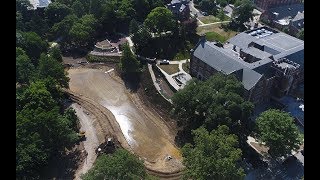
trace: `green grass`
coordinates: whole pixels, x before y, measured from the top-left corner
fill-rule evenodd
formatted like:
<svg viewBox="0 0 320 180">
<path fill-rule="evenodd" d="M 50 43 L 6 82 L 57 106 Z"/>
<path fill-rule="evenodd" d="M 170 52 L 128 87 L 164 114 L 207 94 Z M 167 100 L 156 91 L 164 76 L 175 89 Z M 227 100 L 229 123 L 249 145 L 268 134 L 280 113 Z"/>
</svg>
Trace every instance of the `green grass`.
<svg viewBox="0 0 320 180">
<path fill-rule="evenodd" d="M 190 63 L 188 60 L 187 62 L 182 64 L 182 68 L 185 72 L 190 73 L 189 70 L 190 72 Z"/>
<path fill-rule="evenodd" d="M 177 64 L 170 64 L 166 65 L 157 65 L 168 74 L 170 75 L 175 73 L 179 72 L 179 65 Z"/>
<path fill-rule="evenodd" d="M 235 36 L 237 33 L 236 31 L 228 30 L 230 29 L 225 29 L 221 27 L 221 24 L 215 24 L 206 26 L 198 27 L 197 30 L 197 34 L 201 35 L 202 34 L 206 34 L 206 36 L 207 40 L 212 41 L 219 41 L 223 43 L 227 40 Z"/>
<path fill-rule="evenodd" d="M 215 23 L 213 22 L 218 22 L 222 21 L 218 18 L 214 16 L 210 15 L 209 16 L 199 17 L 200 21 L 204 23 L 204 24 Z"/>
<path fill-rule="evenodd" d="M 190 53 L 189 52 L 184 50 L 180 50 L 174 57 L 173 60 L 179 60 L 190 59 Z"/>
<path fill-rule="evenodd" d="M 225 36 L 223 36 L 215 32 L 207 32 L 206 35 L 206 39 L 209 41 L 218 41 L 222 43 L 224 43 L 228 38 Z"/>
</svg>

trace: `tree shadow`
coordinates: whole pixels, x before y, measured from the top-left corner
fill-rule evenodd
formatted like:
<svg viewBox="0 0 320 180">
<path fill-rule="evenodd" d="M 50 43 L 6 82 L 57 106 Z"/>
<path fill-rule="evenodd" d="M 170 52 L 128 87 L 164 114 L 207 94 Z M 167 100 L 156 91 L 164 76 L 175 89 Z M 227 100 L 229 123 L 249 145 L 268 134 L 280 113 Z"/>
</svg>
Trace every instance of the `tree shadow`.
<svg viewBox="0 0 320 180">
<path fill-rule="evenodd" d="M 59 154 L 52 156 L 47 166 L 43 168 L 40 174 L 40 179 L 74 179 L 74 176 L 75 172 L 79 165 L 81 155 L 81 151 L 79 150 L 75 150 L 67 154 Z"/>
<path fill-rule="evenodd" d="M 122 73 L 121 76 L 121 77 L 125 84 L 125 87 L 130 90 L 130 91 L 135 93 L 140 87 L 141 77 L 141 73 L 125 73 L 127 74 Z"/>
</svg>

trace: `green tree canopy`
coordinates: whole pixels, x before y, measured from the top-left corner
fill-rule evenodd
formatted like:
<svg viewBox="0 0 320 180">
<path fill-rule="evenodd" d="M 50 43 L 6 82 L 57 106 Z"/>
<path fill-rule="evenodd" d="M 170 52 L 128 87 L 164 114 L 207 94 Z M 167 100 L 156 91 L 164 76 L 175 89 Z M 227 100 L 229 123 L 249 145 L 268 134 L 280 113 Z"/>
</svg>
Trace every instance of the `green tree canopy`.
<svg viewBox="0 0 320 180">
<path fill-rule="evenodd" d="M 105 155 L 104 154 L 98 157 L 92 169 L 89 170 L 82 178 L 85 180 L 93 180 L 114 179 L 123 180 L 132 179 L 137 179 L 135 180 L 147 178 L 146 177 L 146 173 L 144 167 L 143 162 L 139 160 L 139 159 L 129 152 L 123 149 L 117 149 L 115 153 L 111 154 Z"/>
<path fill-rule="evenodd" d="M 242 154 L 241 150 L 237 148 L 238 144 L 237 136 L 233 134 L 229 134 L 229 128 L 223 124 L 222 126 L 218 126 L 217 130 L 212 130 L 210 133 L 203 127 L 193 130 L 192 134 L 194 135 L 194 146 L 188 143 L 182 149 L 183 156 L 184 158 L 183 162 L 186 167 L 185 173 L 185 177 L 189 179 L 198 179 L 202 180 L 209 179 L 243 179 L 245 174 L 244 175 L 244 170 L 236 165 L 236 162 L 240 160 Z"/>
<path fill-rule="evenodd" d="M 50 47 L 49 51 L 49 55 L 53 58 L 60 62 L 62 62 L 62 54 L 59 46 L 57 45 L 53 47 Z"/>
<path fill-rule="evenodd" d="M 201 0 L 201 3 L 200 1 L 199 5 L 201 9 L 202 10 L 215 15 L 217 11 L 217 6 L 215 5 L 217 5 L 215 1 L 213 0 Z"/>
<path fill-rule="evenodd" d="M 75 23 L 73 25 L 70 30 L 69 34 L 71 39 L 75 46 L 81 47 L 82 46 L 86 46 L 91 42 L 94 35 L 96 24 L 97 21 L 95 19 L 93 15 L 86 15 L 81 18 Z"/>
<path fill-rule="evenodd" d="M 58 83 L 57 85 L 59 85 L 62 87 L 68 87 L 69 78 L 66 75 L 66 73 L 62 64 L 52 57 L 44 54 L 42 54 L 39 60 L 39 68 L 38 66 L 39 72 L 39 76 L 44 79 L 50 77 L 54 78 Z"/>
<path fill-rule="evenodd" d="M 69 37 L 69 32 L 71 29 L 74 23 L 77 22 L 78 19 L 76 15 L 73 14 L 71 15 L 66 16 L 63 20 L 58 23 L 54 24 L 50 30 L 50 32 L 54 38 L 58 38 L 61 37 L 65 39 L 65 41 L 68 41 Z"/>
<path fill-rule="evenodd" d="M 139 25 L 137 21 L 134 19 L 133 18 L 130 22 L 129 27 L 129 33 L 132 34 L 137 33 L 139 29 Z"/>
<path fill-rule="evenodd" d="M 41 53 L 46 51 L 48 47 L 48 44 L 38 35 L 34 32 L 18 32 L 17 35 L 17 47 L 21 47 L 25 51 L 29 58 L 31 58 L 32 61 L 35 66 L 38 64 L 38 58 L 39 58 Z"/>
<path fill-rule="evenodd" d="M 35 69 L 29 58 L 26 54 L 24 50 L 20 48 L 16 48 L 16 82 L 23 83 L 27 83 L 27 85 L 32 78 L 32 77 L 35 71 Z"/>
<path fill-rule="evenodd" d="M 269 154 L 274 157 L 278 157 L 285 156 L 291 153 L 292 150 L 298 149 L 302 142 L 302 140 L 297 127 L 294 123 L 293 118 L 287 113 L 279 110 L 271 109 L 260 114 L 257 120 L 258 134 L 260 141 L 265 142 L 269 149 Z"/>
<path fill-rule="evenodd" d="M 235 8 L 232 15 L 234 21 L 239 25 L 243 26 L 243 23 L 247 22 L 251 19 L 252 21 L 253 17 L 253 12 L 254 6 L 252 2 L 253 1 L 247 0 L 237 0 L 235 3 Z"/>
<path fill-rule="evenodd" d="M 297 37 L 302 40 L 304 40 L 304 28 L 302 29 L 297 33 Z"/>
<path fill-rule="evenodd" d="M 129 45 L 127 44 L 125 44 L 122 52 L 122 56 L 120 60 L 119 66 L 123 73 L 128 74 L 133 73 L 140 72 L 140 63 L 137 59 L 133 54 L 130 49 Z"/>
<path fill-rule="evenodd" d="M 137 52 L 139 52 L 145 47 L 149 44 L 149 42 L 151 39 L 151 35 L 147 28 L 143 25 L 142 26 L 137 32 L 133 34 L 132 39 L 132 40 L 134 43 L 135 49 L 136 47 Z"/>
<path fill-rule="evenodd" d="M 51 26 L 56 23 L 61 21 L 62 20 L 68 15 L 72 12 L 71 7 L 70 9 L 67 5 L 57 2 L 53 2 L 49 4 L 48 7 L 45 8 L 45 14 L 48 20 L 49 25 Z"/>
<path fill-rule="evenodd" d="M 70 147 L 78 138 L 75 132 L 75 125 L 77 120 L 73 110 L 68 110 L 63 114 L 60 113 L 60 109 L 57 105 L 57 102 L 53 99 L 51 94 L 46 87 L 46 82 L 40 81 L 35 81 L 25 88 L 21 89 L 17 90 L 16 103 L 16 169 L 18 179 L 24 178 L 31 179 L 35 178 L 35 179 L 39 178 L 39 170 L 48 163 L 48 159 L 55 153 L 59 153 L 64 150 L 64 147 Z"/>
<path fill-rule="evenodd" d="M 195 129 L 203 125 L 209 130 L 215 129 L 218 125 L 226 125 L 230 128 L 232 132 L 241 135 L 247 129 L 248 119 L 249 116 L 253 110 L 253 104 L 243 99 L 242 97 L 244 90 L 243 85 L 233 76 L 227 76 L 219 73 L 214 75 L 204 82 L 196 80 L 192 81 L 179 91 L 173 96 L 174 113 L 178 118 L 178 124 L 184 127 L 184 129 L 188 132 L 193 129 Z"/>
<path fill-rule="evenodd" d="M 172 12 L 168 9 L 164 7 L 158 7 L 154 9 L 147 15 L 147 17 L 144 22 L 144 23 L 152 32 L 156 33 L 160 33 L 169 31 L 173 31 L 174 27 L 175 27 L 175 23 Z"/>
<path fill-rule="evenodd" d="M 81 17 L 86 14 L 85 11 L 84 5 L 79 1 L 77 0 L 75 1 L 74 1 L 71 8 L 72 8 L 72 12 L 78 17 Z"/>
</svg>

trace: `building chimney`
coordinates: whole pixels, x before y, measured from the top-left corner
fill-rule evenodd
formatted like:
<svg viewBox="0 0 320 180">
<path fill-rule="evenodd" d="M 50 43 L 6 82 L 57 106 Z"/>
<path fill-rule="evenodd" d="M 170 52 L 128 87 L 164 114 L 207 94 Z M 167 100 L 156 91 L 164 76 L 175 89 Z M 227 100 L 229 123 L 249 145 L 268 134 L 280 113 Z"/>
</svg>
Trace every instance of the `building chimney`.
<svg viewBox="0 0 320 180">
<path fill-rule="evenodd" d="M 198 43 L 204 44 L 206 41 L 206 35 L 205 34 L 201 34 L 199 39 Z"/>
</svg>

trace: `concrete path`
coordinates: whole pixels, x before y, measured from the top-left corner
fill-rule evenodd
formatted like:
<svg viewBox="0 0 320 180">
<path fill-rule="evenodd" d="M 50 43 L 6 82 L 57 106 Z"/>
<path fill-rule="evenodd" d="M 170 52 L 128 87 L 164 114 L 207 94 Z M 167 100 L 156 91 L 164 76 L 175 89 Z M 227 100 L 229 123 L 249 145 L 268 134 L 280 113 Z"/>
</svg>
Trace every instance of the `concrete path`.
<svg viewBox="0 0 320 180">
<path fill-rule="evenodd" d="M 172 87 L 174 87 L 177 91 L 184 88 L 185 84 L 183 84 L 180 86 L 178 85 L 176 81 L 173 77 L 177 75 L 182 73 L 185 74 L 185 80 L 186 78 L 188 82 L 190 80 L 193 78 L 188 73 L 183 70 L 182 65 L 182 64 L 188 62 L 186 61 L 190 59 L 185 59 L 187 60 L 174 61 L 170 61 L 170 64 L 178 64 L 179 66 L 179 72 L 175 73 L 170 75 L 165 72 L 165 71 L 160 68 L 159 68 L 162 73 L 163 73 L 165 77 Z M 158 68 L 158 65 L 157 66 Z"/>
<path fill-rule="evenodd" d="M 228 23 L 232 21 L 219 21 L 221 22 L 217 22 L 205 24 L 201 23 L 203 24 L 199 25 L 199 27 L 207 26 L 217 24 Z"/>
<path fill-rule="evenodd" d="M 168 99 L 164 96 L 163 95 L 161 92 L 161 88 L 157 82 L 157 80 L 155 76 L 154 72 L 152 68 L 152 65 L 150 64 L 148 64 L 148 69 L 152 79 L 154 85 L 157 90 L 161 95 L 163 97 L 168 101 L 171 103 L 172 103 L 172 100 L 170 99 Z"/>
</svg>

